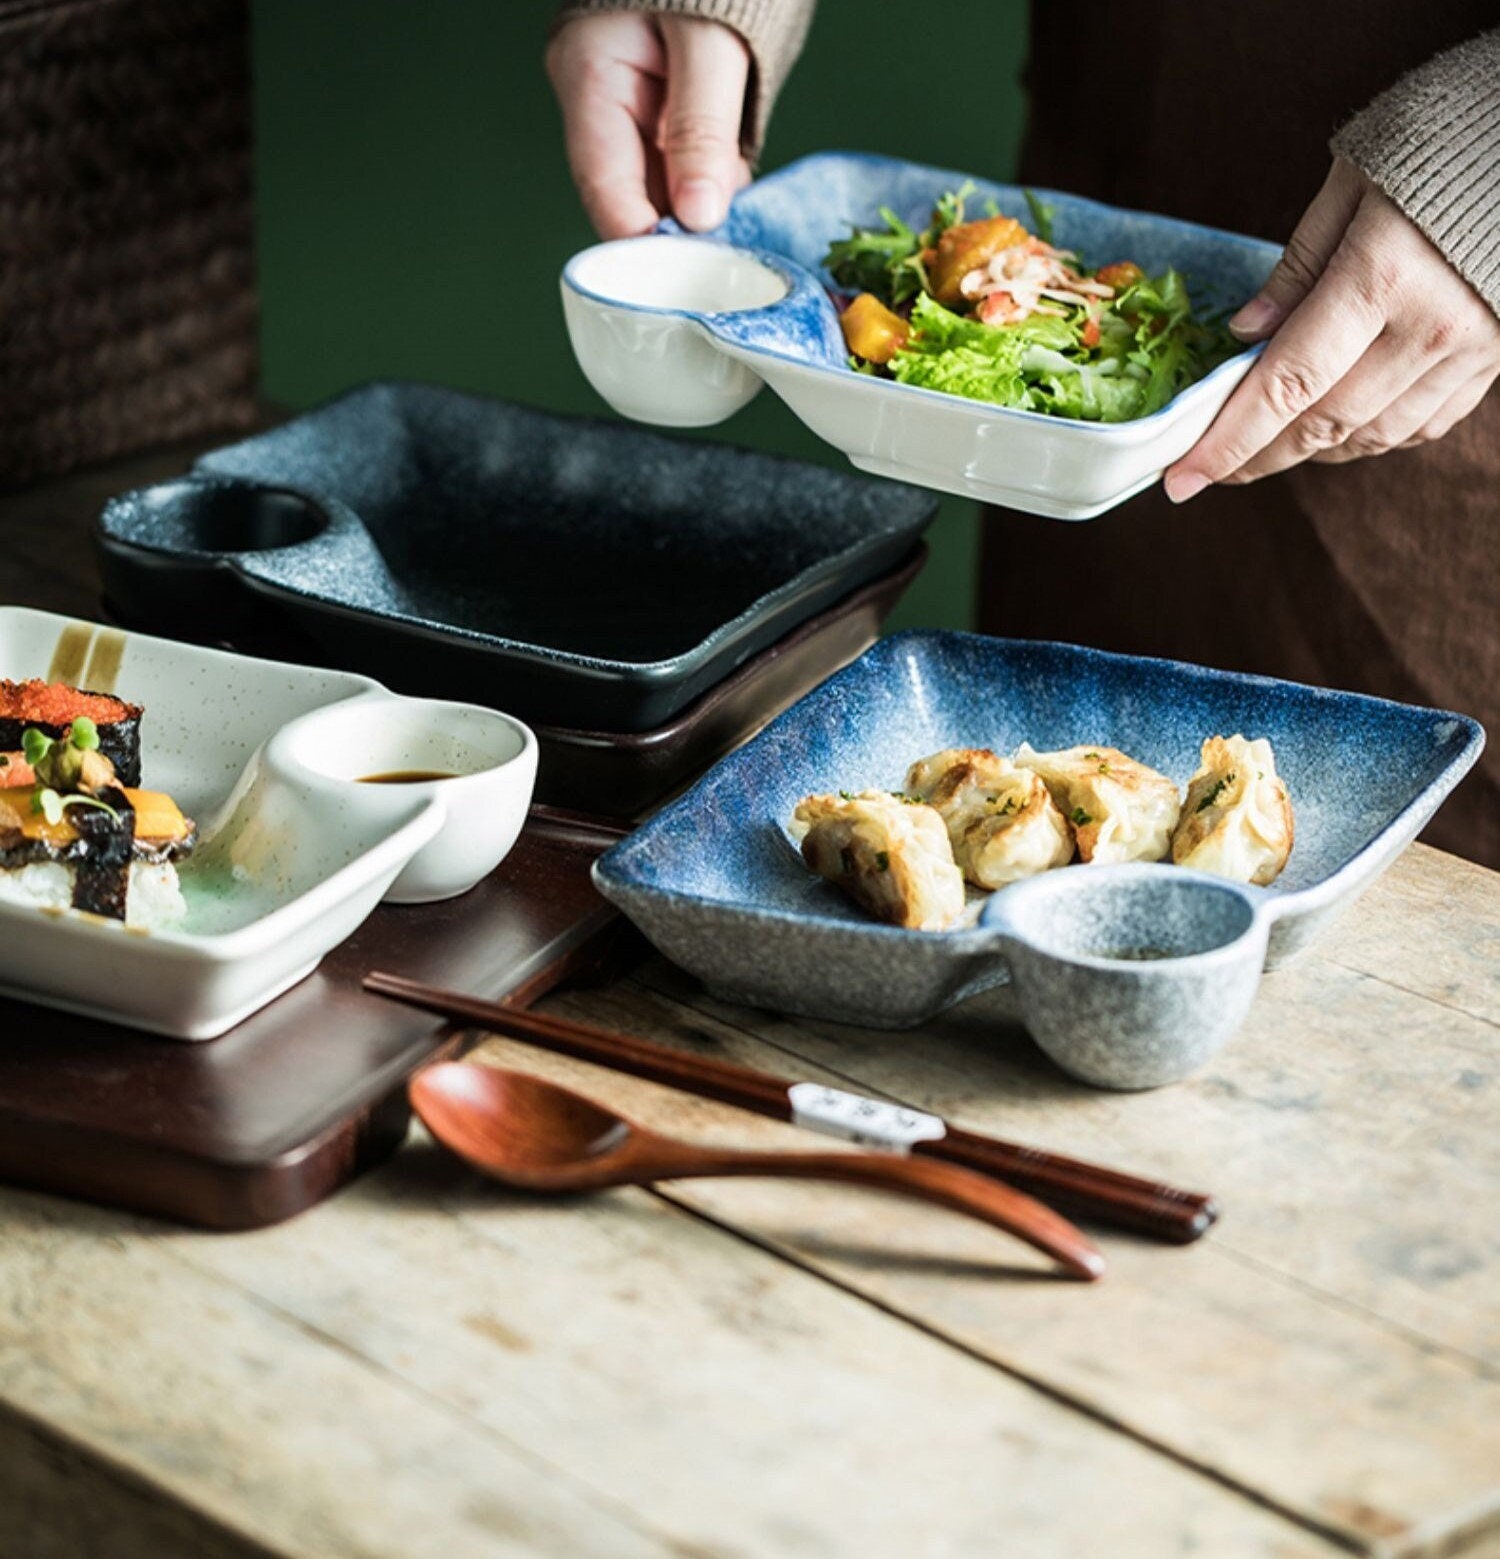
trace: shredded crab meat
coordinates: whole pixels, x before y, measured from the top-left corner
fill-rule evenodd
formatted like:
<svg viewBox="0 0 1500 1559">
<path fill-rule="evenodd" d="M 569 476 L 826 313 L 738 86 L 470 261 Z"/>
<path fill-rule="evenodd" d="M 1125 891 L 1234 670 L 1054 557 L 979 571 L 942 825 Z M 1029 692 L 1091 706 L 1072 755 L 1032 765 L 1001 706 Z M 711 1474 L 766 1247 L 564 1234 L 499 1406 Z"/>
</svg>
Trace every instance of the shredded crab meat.
<svg viewBox="0 0 1500 1559">
<path fill-rule="evenodd" d="M 1081 276 L 1071 263 L 1077 259 L 1071 251 L 1058 250 L 1033 236 L 997 252 L 985 265 L 969 271 L 959 284 L 963 297 L 979 302 L 978 315 L 986 324 L 1015 323 L 1035 313 L 1062 316 L 1066 311 L 1051 304 L 1062 303 L 1088 309 L 1091 301 L 1113 299 L 1116 289 L 1098 280 Z"/>
</svg>

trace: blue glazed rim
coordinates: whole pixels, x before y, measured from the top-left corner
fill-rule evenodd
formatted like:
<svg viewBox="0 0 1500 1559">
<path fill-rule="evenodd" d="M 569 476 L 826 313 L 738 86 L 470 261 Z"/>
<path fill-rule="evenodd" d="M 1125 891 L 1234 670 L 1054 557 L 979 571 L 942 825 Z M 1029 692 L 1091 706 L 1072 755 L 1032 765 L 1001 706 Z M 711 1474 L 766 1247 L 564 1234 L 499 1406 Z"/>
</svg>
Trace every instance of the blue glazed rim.
<svg viewBox="0 0 1500 1559">
<path fill-rule="evenodd" d="M 832 313 L 830 282 L 788 256 L 757 246 L 737 243 L 723 236 L 723 226 L 707 234 L 689 234 L 668 216 L 648 236 L 669 236 L 692 242 L 721 244 L 760 262 L 789 284 L 786 296 L 751 310 L 705 311 L 624 302 L 581 284 L 574 274 L 575 263 L 606 245 L 597 243 L 571 257 L 562 269 L 562 282 L 572 290 L 602 306 L 699 323 L 719 342 L 744 352 L 842 380 L 855 373 L 846 364 L 834 365 L 743 339 L 728 327 L 732 321 L 754 324 L 791 306 L 819 301 Z M 992 404 L 893 380 L 873 380 L 883 389 L 961 409 L 976 420 L 1019 419 L 1090 437 L 1133 438 L 1174 421 L 1220 379 L 1251 364 L 1266 348 L 1261 341 L 1225 360 L 1150 415 L 1117 423 L 1094 422 Z M 799 172 L 828 159 L 881 169 L 913 171 L 939 179 L 1005 187 L 971 174 L 867 152 L 824 151 L 805 155 L 774 171 L 737 194 L 731 206 L 755 191 L 789 181 Z M 1182 219 L 1109 204 L 1055 189 L 1028 186 L 1040 199 L 1061 198 L 1089 213 L 1144 217 L 1168 230 L 1264 251 L 1267 261 L 1281 254 L 1281 245 Z"/>
<path fill-rule="evenodd" d="M 647 880 L 633 872 L 632 859 L 673 821 L 692 814 L 708 785 L 772 737 L 796 726 L 806 704 L 864 676 L 869 661 L 891 655 L 913 641 L 996 646 L 1003 650 L 1040 647 L 1038 642 L 945 630 L 911 629 L 888 636 L 791 706 L 742 747 L 719 761 L 692 787 L 596 860 L 591 872 L 595 880 L 625 895 L 638 895 L 767 924 L 802 925 L 931 949 L 934 954 L 993 951 L 1002 934 L 982 924 L 939 933 L 922 932 L 817 912 L 765 907 L 716 897 Z M 1290 892 L 1244 886 L 1246 894 L 1278 903 L 1277 919 L 1291 912 L 1318 910 L 1339 897 L 1364 865 L 1415 814 L 1432 802 L 1434 811 L 1472 767 L 1486 743 L 1483 727 L 1468 715 L 1351 692 L 1324 688 L 1258 674 L 1227 671 L 1169 658 L 1134 655 L 1048 640 L 1044 647 L 1066 650 L 1084 663 L 1128 668 L 1149 666 L 1220 684 L 1273 689 L 1323 703 L 1356 704 L 1451 722 L 1466 735 L 1462 746 L 1448 758 L 1438 776 L 1391 816 L 1355 852 L 1323 878 Z M 1183 869 L 1163 863 L 1149 863 L 1176 874 Z"/>
</svg>

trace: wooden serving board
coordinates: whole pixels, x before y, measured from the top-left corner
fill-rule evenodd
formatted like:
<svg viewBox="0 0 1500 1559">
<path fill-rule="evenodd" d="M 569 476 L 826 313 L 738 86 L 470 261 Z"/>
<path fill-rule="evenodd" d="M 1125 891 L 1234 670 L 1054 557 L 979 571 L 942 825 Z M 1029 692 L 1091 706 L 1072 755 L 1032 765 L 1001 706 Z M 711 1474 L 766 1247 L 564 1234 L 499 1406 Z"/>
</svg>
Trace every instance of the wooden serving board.
<svg viewBox="0 0 1500 1559">
<path fill-rule="evenodd" d="M 219 1039 L 199 1044 L 176 1041 L 0 998 L 0 1179 L 223 1230 L 277 1223 L 314 1204 L 398 1147 L 410 1123 L 404 1084 L 412 1070 L 458 1042 L 434 1018 L 362 992 L 364 973 L 378 967 L 468 992 L 530 1002 L 568 977 L 627 961 L 638 946 L 627 924 L 593 889 L 591 862 L 624 831 L 594 819 L 536 808 L 515 849 L 491 877 L 460 898 L 423 906 L 382 906 L 307 979 Z"/>
</svg>

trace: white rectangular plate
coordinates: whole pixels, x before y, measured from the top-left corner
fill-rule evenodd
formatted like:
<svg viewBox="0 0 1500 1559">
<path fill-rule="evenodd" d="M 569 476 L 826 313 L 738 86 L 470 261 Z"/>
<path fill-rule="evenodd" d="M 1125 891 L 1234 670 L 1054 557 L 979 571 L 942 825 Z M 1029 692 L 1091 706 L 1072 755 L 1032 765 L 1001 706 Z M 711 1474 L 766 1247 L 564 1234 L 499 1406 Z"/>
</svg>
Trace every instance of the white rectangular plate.
<svg viewBox="0 0 1500 1559">
<path fill-rule="evenodd" d="M 188 918 L 170 929 L 145 933 L 99 917 L 0 903 L 0 988 L 7 994 L 188 1040 L 211 1038 L 244 1019 L 307 974 L 369 915 L 401 868 L 442 823 L 434 803 L 414 796 L 409 810 L 374 819 L 342 804 L 331 786 L 299 786 L 294 777 L 266 766 L 261 748 L 284 724 L 310 710 L 382 690 L 362 676 L 274 663 L 79 622 L 28 608 L 0 607 L 0 679 L 55 678 L 71 658 L 70 681 L 142 704 L 143 786 L 168 792 L 201 829 L 199 848 L 179 868 Z"/>
</svg>

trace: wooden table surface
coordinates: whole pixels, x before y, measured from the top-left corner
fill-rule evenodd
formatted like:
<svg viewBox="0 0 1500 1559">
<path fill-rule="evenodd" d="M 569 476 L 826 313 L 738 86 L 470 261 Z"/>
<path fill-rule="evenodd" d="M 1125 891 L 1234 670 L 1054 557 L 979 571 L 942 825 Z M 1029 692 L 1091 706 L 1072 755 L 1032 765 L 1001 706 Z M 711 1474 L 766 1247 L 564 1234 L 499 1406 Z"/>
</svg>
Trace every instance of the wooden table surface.
<svg viewBox="0 0 1500 1559">
<path fill-rule="evenodd" d="M 662 961 L 608 990 L 553 999 L 548 1008 L 748 1063 L 901 1099 L 975 1127 L 1218 1192 L 1226 1214 L 1206 1241 L 1181 1249 L 1102 1234 L 1109 1275 L 1094 1288 L 1053 1281 L 1024 1247 L 945 1213 L 843 1187 L 703 1181 L 567 1201 L 527 1200 L 484 1183 L 418 1135 L 387 1165 L 302 1219 L 257 1234 L 210 1236 L 0 1187 L 0 1553 L 25 1559 L 460 1558 L 471 1556 L 890 1556 L 1147 1559 L 1500 1553 L 1496 1119 L 1500 876 L 1415 845 L 1304 961 L 1267 977 L 1246 1028 L 1209 1070 L 1182 1086 L 1130 1096 L 1073 1085 L 1029 1044 L 997 992 L 914 1034 L 855 1030 L 721 1006 Z M 3 598 L 87 615 L 97 608 L 86 527 L 104 493 L 182 464 L 180 452 L 0 500 Z M 769 1146 L 807 1140 L 795 1129 L 493 1039 L 479 1053 L 595 1090 L 643 1121 L 707 1140 Z"/>
</svg>

